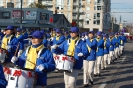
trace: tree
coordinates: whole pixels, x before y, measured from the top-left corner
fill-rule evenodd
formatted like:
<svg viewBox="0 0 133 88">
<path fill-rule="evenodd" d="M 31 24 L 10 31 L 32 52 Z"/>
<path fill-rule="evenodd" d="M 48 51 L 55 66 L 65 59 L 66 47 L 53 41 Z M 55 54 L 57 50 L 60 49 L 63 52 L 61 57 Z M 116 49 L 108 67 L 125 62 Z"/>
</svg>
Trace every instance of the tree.
<svg viewBox="0 0 133 88">
<path fill-rule="evenodd" d="M 29 7 L 30 8 L 39 8 L 46 9 L 45 5 L 41 4 L 43 3 L 38 3 L 34 2 L 30 4 Z"/>
</svg>

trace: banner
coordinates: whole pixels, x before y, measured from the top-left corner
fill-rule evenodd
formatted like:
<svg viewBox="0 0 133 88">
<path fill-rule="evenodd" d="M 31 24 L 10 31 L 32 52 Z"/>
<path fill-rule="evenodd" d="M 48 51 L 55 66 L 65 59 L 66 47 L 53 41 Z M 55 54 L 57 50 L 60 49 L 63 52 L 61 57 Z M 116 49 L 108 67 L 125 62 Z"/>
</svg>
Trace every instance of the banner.
<svg viewBox="0 0 133 88">
<path fill-rule="evenodd" d="M 21 10 L 13 10 L 12 13 L 12 19 L 19 18 L 21 18 Z M 23 10 L 22 12 L 22 19 L 23 17 Z"/>
<path fill-rule="evenodd" d="M 37 14 L 37 12 L 35 11 L 26 11 L 26 19 L 31 20 L 36 20 Z"/>
</svg>

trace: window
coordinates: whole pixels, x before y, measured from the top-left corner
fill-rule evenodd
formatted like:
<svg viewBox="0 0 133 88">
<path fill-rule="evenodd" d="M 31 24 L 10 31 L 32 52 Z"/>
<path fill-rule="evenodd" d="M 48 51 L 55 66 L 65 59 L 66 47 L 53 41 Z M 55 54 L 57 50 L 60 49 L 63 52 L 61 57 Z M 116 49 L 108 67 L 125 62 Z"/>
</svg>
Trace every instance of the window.
<svg viewBox="0 0 133 88">
<path fill-rule="evenodd" d="M 87 5 L 86 10 L 90 10 L 90 6 L 89 8 Z"/>
<path fill-rule="evenodd" d="M 87 20 L 86 23 L 87 26 L 89 24 L 89 20 Z"/>
<path fill-rule="evenodd" d="M 100 17 L 100 13 L 97 13 L 97 17 Z"/>
<path fill-rule="evenodd" d="M 97 6 L 97 10 L 101 10 L 101 6 Z"/>
<path fill-rule="evenodd" d="M 97 14 L 95 12 L 94 15 L 94 19 L 96 19 Z"/>
<path fill-rule="evenodd" d="M 2 19 L 10 19 L 10 12 L 2 12 Z"/>
<path fill-rule="evenodd" d="M 59 10 L 59 7 L 57 7 L 55 8 Z"/>
<path fill-rule="evenodd" d="M 100 20 L 97 20 L 97 25 L 100 25 Z"/>
<path fill-rule="evenodd" d="M 40 16 L 40 20 L 49 20 L 49 14 L 43 13 L 41 11 Z"/>
<path fill-rule="evenodd" d="M 89 18 L 90 14 L 87 13 L 86 16 L 86 18 Z"/>
<path fill-rule="evenodd" d="M 93 24 L 96 24 L 96 20 L 95 21 L 94 19 Z"/>
</svg>

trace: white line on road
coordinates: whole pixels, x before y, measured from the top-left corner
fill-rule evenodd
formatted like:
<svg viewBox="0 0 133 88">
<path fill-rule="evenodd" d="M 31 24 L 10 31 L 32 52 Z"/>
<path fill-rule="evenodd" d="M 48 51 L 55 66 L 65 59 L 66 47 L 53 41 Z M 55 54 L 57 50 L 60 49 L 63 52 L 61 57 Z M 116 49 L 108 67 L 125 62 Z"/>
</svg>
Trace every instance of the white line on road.
<svg viewBox="0 0 133 88">
<path fill-rule="evenodd" d="M 104 88 L 105 87 L 107 83 L 103 83 L 97 88 Z"/>
<path fill-rule="evenodd" d="M 126 55 L 122 60 L 122 62 L 124 62 L 126 58 Z"/>
</svg>

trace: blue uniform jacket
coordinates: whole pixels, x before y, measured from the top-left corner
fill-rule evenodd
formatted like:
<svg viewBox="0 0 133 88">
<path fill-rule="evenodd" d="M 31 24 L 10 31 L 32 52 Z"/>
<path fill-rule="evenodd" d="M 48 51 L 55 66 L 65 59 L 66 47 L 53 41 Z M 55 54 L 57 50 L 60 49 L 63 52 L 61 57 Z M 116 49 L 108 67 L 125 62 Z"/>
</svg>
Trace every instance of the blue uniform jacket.
<svg viewBox="0 0 133 88">
<path fill-rule="evenodd" d="M 103 56 L 104 54 L 104 40 L 103 39 L 99 39 L 101 40 L 97 41 L 97 45 L 96 56 Z"/>
<path fill-rule="evenodd" d="M 90 55 L 88 55 L 86 60 L 88 60 L 92 61 L 96 60 L 96 53 L 97 45 L 97 41 L 94 39 L 92 42 L 88 39 L 86 39 L 86 43 L 91 49 L 90 53 L 89 51 Z"/>
<path fill-rule="evenodd" d="M 114 37 L 115 45 L 114 43 L 114 48 L 115 48 L 119 47 L 120 43 L 120 37 L 116 37 L 118 38 Z"/>
<path fill-rule="evenodd" d="M 104 49 L 104 54 L 109 54 L 110 41 L 108 38 L 106 41 L 106 43 L 104 47 L 107 47 L 105 48 Z"/>
<path fill-rule="evenodd" d="M 49 40 L 45 39 L 43 41 L 44 46 L 47 47 L 48 45 L 48 41 Z"/>
<path fill-rule="evenodd" d="M 38 59 L 37 57 L 36 66 L 36 67 L 40 65 L 41 64 L 43 64 L 45 68 L 45 70 L 44 71 L 40 71 L 36 68 L 35 67 L 35 71 L 38 75 L 37 76 L 37 85 L 47 85 L 47 72 L 50 72 L 55 70 L 55 63 L 53 58 L 53 54 L 46 48 L 45 48 L 40 55 Z M 27 57 L 25 54 L 27 52 L 24 52 L 19 58 L 17 62 L 16 63 L 17 65 L 23 68 L 25 68 L 25 64 Z"/>
<path fill-rule="evenodd" d="M 26 31 L 23 35 L 24 39 L 27 39 L 28 37 L 28 33 Z M 24 44 L 28 44 L 28 40 L 24 40 Z"/>
<path fill-rule="evenodd" d="M 24 50 L 24 36 L 22 35 L 20 35 L 17 39 L 20 45 L 19 48 L 19 50 Z"/>
<path fill-rule="evenodd" d="M 108 40 L 111 42 L 109 42 L 110 44 L 109 51 L 114 51 L 114 46 L 116 43 L 114 38 L 113 37 L 112 42 L 109 38 Z"/>
<path fill-rule="evenodd" d="M 75 51 L 74 58 L 76 61 L 75 65 L 74 65 L 73 69 L 81 69 L 83 65 L 83 59 L 85 59 L 88 55 L 89 53 L 87 48 L 85 44 L 82 40 L 79 40 L 78 44 L 75 46 Z M 62 54 L 67 55 L 68 47 L 69 47 L 68 40 L 64 41 L 58 48 L 59 49 L 54 50 L 59 54 L 58 52 L 60 52 L 60 54 Z M 80 57 L 79 58 L 78 53 L 83 53 L 84 57 Z M 57 50 L 59 51 L 56 51 Z"/>
<path fill-rule="evenodd" d="M 0 64 L 0 88 L 6 88 L 7 84 L 7 82 L 4 75 L 3 68 Z"/>
</svg>

